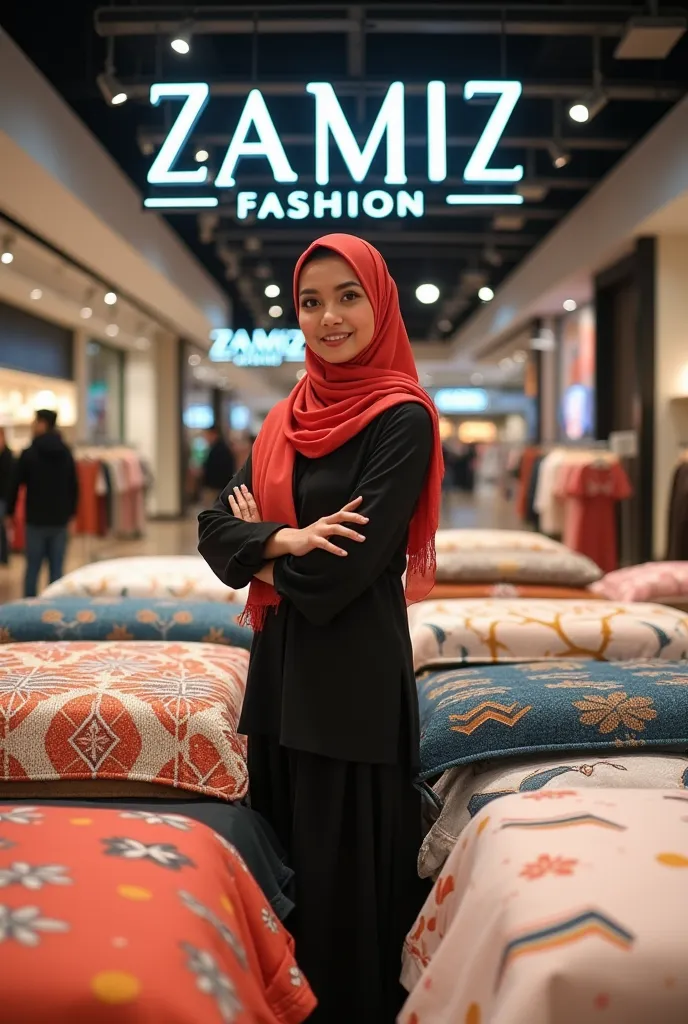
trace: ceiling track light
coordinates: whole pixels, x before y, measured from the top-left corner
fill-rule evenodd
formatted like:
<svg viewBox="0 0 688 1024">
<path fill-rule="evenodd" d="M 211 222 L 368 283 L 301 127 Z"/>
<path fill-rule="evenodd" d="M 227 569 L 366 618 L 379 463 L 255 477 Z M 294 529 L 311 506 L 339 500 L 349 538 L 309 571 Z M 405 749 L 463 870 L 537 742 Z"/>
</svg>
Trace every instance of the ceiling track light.
<svg viewBox="0 0 688 1024">
<path fill-rule="evenodd" d="M 563 169 L 571 162 L 572 156 L 570 152 L 564 148 L 562 144 L 556 140 L 551 140 L 548 144 L 548 150 L 553 166 L 557 169 Z"/>
<path fill-rule="evenodd" d="M 129 99 L 126 89 L 116 76 L 114 61 L 114 37 L 108 40 L 107 54 L 104 71 L 97 76 L 96 82 L 105 102 L 111 106 L 120 106 Z"/>
<path fill-rule="evenodd" d="M 2 244 L 2 252 L 0 255 L 0 260 L 3 264 L 8 265 L 12 263 L 14 259 L 14 240 L 10 234 L 4 236 Z"/>
<path fill-rule="evenodd" d="M 170 46 L 173 51 L 180 55 L 185 56 L 189 54 L 191 47 L 191 41 L 194 25 L 192 21 L 188 20 L 181 23 L 179 27 L 170 37 Z"/>
<path fill-rule="evenodd" d="M 574 101 L 569 108 L 569 118 L 578 123 L 588 123 L 594 119 L 608 103 L 608 98 L 602 86 L 602 77 L 600 65 L 600 38 L 596 35 L 593 39 L 593 77 L 592 88 L 579 99 Z"/>
</svg>

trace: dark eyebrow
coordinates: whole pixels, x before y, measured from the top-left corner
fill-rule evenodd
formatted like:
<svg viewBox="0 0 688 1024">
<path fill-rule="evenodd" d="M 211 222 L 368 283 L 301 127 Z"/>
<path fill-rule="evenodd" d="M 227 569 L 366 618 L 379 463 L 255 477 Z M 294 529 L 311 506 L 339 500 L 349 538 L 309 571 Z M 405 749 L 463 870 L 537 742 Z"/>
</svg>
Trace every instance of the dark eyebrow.
<svg viewBox="0 0 688 1024">
<path fill-rule="evenodd" d="M 358 288 L 362 287 L 358 281 L 354 280 L 350 280 L 340 284 L 335 287 L 335 291 L 340 291 L 353 286 Z M 314 295 L 318 294 L 317 289 L 307 288 L 299 291 L 300 296 L 309 295 Z"/>
</svg>

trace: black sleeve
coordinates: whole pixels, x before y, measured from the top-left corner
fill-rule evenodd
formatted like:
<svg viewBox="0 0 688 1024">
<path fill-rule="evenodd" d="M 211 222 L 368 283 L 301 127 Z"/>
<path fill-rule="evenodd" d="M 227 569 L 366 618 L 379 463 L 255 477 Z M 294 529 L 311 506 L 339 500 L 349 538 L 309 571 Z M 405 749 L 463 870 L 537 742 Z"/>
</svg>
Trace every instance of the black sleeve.
<svg viewBox="0 0 688 1024">
<path fill-rule="evenodd" d="M 220 580 L 226 585 L 235 589 L 240 589 L 248 585 L 254 576 L 266 563 L 264 552 L 265 545 L 272 535 L 290 524 L 282 523 L 246 523 L 232 515 L 227 500 L 233 488 L 245 484 L 250 490 L 252 486 L 251 457 L 235 475 L 220 495 L 212 509 L 201 512 L 199 516 L 199 537 L 198 550 Z"/>
<path fill-rule="evenodd" d="M 364 500 L 359 511 L 371 520 L 366 526 L 357 528 L 367 536 L 364 543 L 337 537 L 334 542 L 348 551 L 348 556 L 344 558 L 317 549 L 304 557 L 287 556 L 276 561 L 274 575 L 276 590 L 285 597 L 314 625 L 325 625 L 377 580 L 385 570 L 403 541 L 424 483 L 432 451 L 433 432 L 429 414 L 419 403 L 408 403 L 398 407 L 386 422 L 362 474 L 350 496 L 350 501 L 361 494 Z"/>
<path fill-rule="evenodd" d="M 69 496 L 70 506 L 70 519 L 74 518 L 78 512 L 79 494 L 79 483 L 76 463 L 73 457 L 70 457 L 70 464 Z"/>
<path fill-rule="evenodd" d="M 7 508 L 7 515 L 10 517 L 14 515 L 19 490 L 22 485 L 26 483 L 27 457 L 27 450 L 24 450 L 14 466 L 9 490 Z"/>
</svg>

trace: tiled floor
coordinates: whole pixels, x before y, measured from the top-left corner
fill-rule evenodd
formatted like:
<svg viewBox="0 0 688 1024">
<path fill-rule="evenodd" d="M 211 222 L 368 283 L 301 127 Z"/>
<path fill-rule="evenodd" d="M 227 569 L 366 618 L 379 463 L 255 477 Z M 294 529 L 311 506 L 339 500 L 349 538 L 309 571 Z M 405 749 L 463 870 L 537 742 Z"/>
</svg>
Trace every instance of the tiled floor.
<svg viewBox="0 0 688 1024">
<path fill-rule="evenodd" d="M 67 571 L 88 563 L 109 558 L 142 555 L 196 554 L 197 519 L 191 518 L 180 522 L 154 522 L 149 524 L 145 538 L 138 541 L 121 542 L 82 537 L 74 538 L 70 545 L 66 567 Z M 493 490 L 478 492 L 475 496 L 460 494 L 445 495 L 443 500 L 442 523 L 443 527 L 466 528 L 476 527 L 495 528 L 518 528 L 519 524 L 512 506 Z M 0 566 L 0 603 L 20 598 L 23 592 L 24 558 L 14 554 L 9 567 Z"/>
</svg>

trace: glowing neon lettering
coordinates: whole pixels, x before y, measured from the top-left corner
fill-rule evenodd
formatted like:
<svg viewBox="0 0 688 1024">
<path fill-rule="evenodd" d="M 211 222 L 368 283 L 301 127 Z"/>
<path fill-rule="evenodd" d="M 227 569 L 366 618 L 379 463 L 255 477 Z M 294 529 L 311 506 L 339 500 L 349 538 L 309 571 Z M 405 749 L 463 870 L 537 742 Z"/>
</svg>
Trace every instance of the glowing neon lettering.
<svg viewBox="0 0 688 1024">
<path fill-rule="evenodd" d="M 404 85 L 400 82 L 394 82 L 389 88 L 363 150 L 360 149 L 331 84 L 327 83 L 310 83 L 305 88 L 316 98 L 315 156 L 316 168 L 315 172 L 316 182 L 320 185 L 328 185 L 330 178 L 329 155 L 330 132 L 354 181 L 361 183 L 365 178 L 384 135 L 387 135 L 387 162 L 384 184 L 406 184 L 404 139 L 405 135 L 404 102 Z"/>
<path fill-rule="evenodd" d="M 428 179 L 432 182 L 443 182 L 447 176 L 447 142 L 446 119 L 446 86 L 444 82 L 434 81 L 427 84 L 427 128 L 428 150 Z"/>
<path fill-rule="evenodd" d="M 282 183 L 295 183 L 299 178 L 291 167 L 261 92 L 257 89 L 251 89 L 215 183 L 218 188 L 227 188 L 235 186 L 234 172 L 241 157 L 265 157 L 270 164 L 275 181 Z M 259 142 L 248 142 L 247 138 L 252 126 L 258 135 Z"/>
<path fill-rule="evenodd" d="M 469 100 L 478 95 L 498 95 L 499 99 L 467 164 L 464 173 L 464 180 L 470 182 L 490 182 L 511 183 L 521 181 L 525 170 L 521 164 L 508 169 L 488 168 L 487 164 L 493 155 L 522 92 L 521 82 L 511 81 L 473 81 L 467 82 L 464 88 L 464 99 Z"/>
<path fill-rule="evenodd" d="M 163 189 L 144 199 L 145 207 L 161 210 L 197 209 L 218 206 L 217 190 L 236 187 L 238 169 L 244 158 L 261 158 L 268 163 L 275 186 L 260 192 L 251 188 L 251 174 L 240 168 L 249 188 L 236 191 L 236 216 L 239 221 L 253 220 L 356 219 L 362 216 L 373 219 L 424 217 L 426 209 L 426 192 L 421 188 L 412 192 L 400 187 L 407 184 L 405 157 L 405 87 L 401 81 L 389 85 L 368 136 L 360 147 L 330 82 L 311 82 L 305 88 L 314 97 L 313 118 L 315 189 L 299 188 L 299 176 L 292 167 L 262 93 L 257 88 L 250 91 L 214 182 L 209 182 L 206 165 L 189 170 L 173 170 L 209 99 L 209 86 L 204 83 L 159 84 L 151 86 L 150 99 L 155 107 L 164 99 L 185 101 L 148 172 L 148 181 L 155 186 L 178 186 L 175 191 Z M 519 81 L 471 80 L 464 86 L 464 99 L 468 101 L 477 96 L 495 97 L 495 105 L 462 174 L 471 187 L 462 192 L 444 194 L 443 201 L 446 206 L 522 205 L 524 196 L 506 187 L 523 179 L 523 165 L 502 168 L 489 166 L 523 89 Z M 443 81 L 429 81 L 426 93 L 427 133 L 427 182 L 440 184 L 448 179 L 447 86 Z M 354 188 L 327 190 L 331 178 L 330 147 L 336 145 Z M 364 188 L 375 158 L 385 157 L 384 188 Z M 203 194 L 185 196 L 183 186 L 203 186 Z M 294 190 L 274 190 L 277 185 L 294 185 Z M 492 185 L 492 189 L 481 192 L 471 186 Z"/>
<path fill-rule="evenodd" d="M 235 330 L 223 328 L 211 331 L 212 344 L 209 354 L 210 361 L 219 363 L 230 362 L 238 366 L 278 366 L 285 362 L 303 362 L 305 354 L 305 339 L 303 333 L 296 329 L 274 329 L 268 332 L 262 329 L 257 329 L 250 333 L 242 328 Z"/>
<path fill-rule="evenodd" d="M 175 171 L 171 169 L 181 150 L 191 133 L 208 101 L 209 87 L 207 83 L 186 83 L 182 84 L 153 84 L 150 90 L 150 103 L 157 107 L 162 99 L 172 99 L 185 98 L 185 102 L 148 172 L 147 179 L 150 184 L 160 185 L 203 184 L 207 178 L 207 167 L 203 166 L 191 171 Z"/>
</svg>

